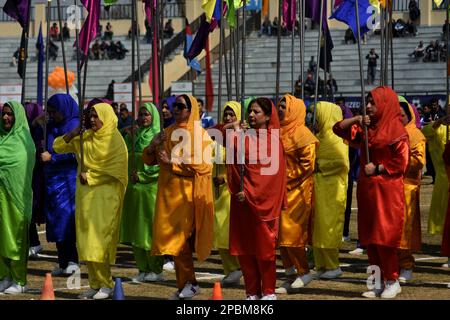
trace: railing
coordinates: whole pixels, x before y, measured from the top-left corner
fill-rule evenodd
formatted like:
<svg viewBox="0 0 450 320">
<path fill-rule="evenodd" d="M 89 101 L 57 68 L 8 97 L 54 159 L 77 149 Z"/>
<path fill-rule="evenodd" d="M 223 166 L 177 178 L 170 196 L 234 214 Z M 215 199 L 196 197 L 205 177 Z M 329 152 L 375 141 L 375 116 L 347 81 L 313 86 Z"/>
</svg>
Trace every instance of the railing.
<svg viewBox="0 0 450 320">
<path fill-rule="evenodd" d="M 106 6 L 106 8 L 103 4 L 101 7 L 100 14 L 100 19 L 105 20 L 110 20 L 127 19 L 131 19 L 132 8 L 131 4 L 124 4 L 122 5 L 118 5 Z"/>
<path fill-rule="evenodd" d="M 165 1 L 164 12 L 164 17 L 168 18 L 183 17 L 185 16 L 185 8 L 186 4 L 184 0 L 167 0 Z"/>
<path fill-rule="evenodd" d="M 75 12 L 71 8 L 73 7 L 70 5 L 68 6 L 61 6 L 61 19 L 63 22 L 67 21 L 70 16 L 74 15 Z M 58 6 L 54 6 L 50 8 L 51 20 L 52 21 L 57 21 L 58 19 Z M 78 7 L 79 7 L 81 15 L 81 18 L 83 21 L 84 17 L 84 13 L 83 6 L 79 5 Z M 47 18 L 47 9 L 45 9 L 45 18 Z"/>
<path fill-rule="evenodd" d="M 449 2 L 449 0 L 444 0 L 439 7 L 437 6 L 436 5 L 434 1 L 432 3 L 432 9 L 435 10 L 445 10 L 445 9 L 447 6 Z"/>
<path fill-rule="evenodd" d="M 393 11 L 399 11 L 403 12 L 405 11 L 409 11 L 409 4 L 410 0 L 393 0 Z M 334 5 L 336 0 L 332 0 L 332 8 L 334 8 Z M 416 1 L 419 7 L 420 6 L 420 2 L 421 1 L 417 0 Z"/>
<path fill-rule="evenodd" d="M 16 21 L 16 20 L 12 18 L 3 11 L 3 7 L 1 11 L 0 9 L 0 22 L 11 22 Z M 31 7 L 31 14 L 30 21 L 34 21 L 35 19 L 35 8 L 33 7 Z"/>
</svg>

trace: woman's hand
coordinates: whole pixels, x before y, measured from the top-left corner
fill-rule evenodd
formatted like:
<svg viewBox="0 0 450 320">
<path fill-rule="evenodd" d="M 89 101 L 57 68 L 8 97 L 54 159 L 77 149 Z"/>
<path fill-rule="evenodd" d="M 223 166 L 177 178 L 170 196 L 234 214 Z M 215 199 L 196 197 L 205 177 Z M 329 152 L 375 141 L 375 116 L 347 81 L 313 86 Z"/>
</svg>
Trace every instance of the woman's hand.
<svg viewBox="0 0 450 320">
<path fill-rule="evenodd" d="M 224 184 L 225 183 L 225 179 L 222 177 L 214 177 L 213 180 L 214 185 L 217 187 Z"/>
<path fill-rule="evenodd" d="M 245 200 L 245 194 L 242 190 L 242 192 L 238 192 L 236 195 L 238 201 L 240 202 L 244 202 Z"/>
<path fill-rule="evenodd" d="M 370 124 L 370 118 L 367 114 L 364 118 L 362 115 L 359 115 L 354 117 L 355 118 L 355 122 L 359 124 L 362 129 L 365 125 L 366 126 L 368 127 Z"/>
<path fill-rule="evenodd" d="M 171 160 L 166 151 L 164 150 L 160 150 L 157 154 L 158 162 L 161 164 L 167 165 L 171 165 Z"/>
<path fill-rule="evenodd" d="M 450 116 L 448 115 L 447 115 L 433 122 L 433 128 L 436 129 L 440 127 L 442 125 L 450 125 Z"/>
<path fill-rule="evenodd" d="M 371 162 L 365 165 L 365 172 L 366 176 L 371 176 L 375 174 L 376 172 L 376 166 Z"/>
<path fill-rule="evenodd" d="M 86 185 L 88 181 L 87 178 L 87 173 L 85 172 L 81 172 L 79 176 L 80 180 L 80 182 L 81 184 Z"/>
<path fill-rule="evenodd" d="M 46 151 L 42 153 L 41 154 L 41 160 L 43 163 L 50 162 L 52 158 L 51 154 L 47 151 Z"/>
</svg>

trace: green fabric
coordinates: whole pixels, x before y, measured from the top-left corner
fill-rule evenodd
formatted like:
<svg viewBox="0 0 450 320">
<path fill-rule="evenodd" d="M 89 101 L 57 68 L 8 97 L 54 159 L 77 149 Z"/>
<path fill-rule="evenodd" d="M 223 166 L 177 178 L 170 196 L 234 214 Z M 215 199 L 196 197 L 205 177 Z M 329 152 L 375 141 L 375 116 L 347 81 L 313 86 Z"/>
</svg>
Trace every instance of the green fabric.
<svg viewBox="0 0 450 320">
<path fill-rule="evenodd" d="M 149 251 L 152 243 L 152 233 L 158 183 L 159 169 L 159 165 L 149 166 L 144 163 L 142 157 L 143 150 L 160 130 L 160 124 L 158 111 L 153 104 L 147 103 L 142 107 L 149 111 L 152 115 L 152 124 L 146 128 L 139 128 L 136 133 L 135 151 L 136 171 L 140 182 L 135 184 L 130 182 L 127 187 L 122 215 L 120 238 L 120 243 L 131 245 Z M 131 139 L 126 135 L 125 140 L 130 153 L 131 151 Z M 132 161 L 129 161 L 129 174 L 132 170 Z"/>
<path fill-rule="evenodd" d="M 32 174 L 35 162 L 35 147 L 30 132 L 24 108 L 20 103 L 14 102 L 9 102 L 4 106 L 10 106 L 13 111 L 15 118 L 15 123 L 9 132 L 4 130 L 3 116 L 0 120 L 0 184 L 7 190 L 9 197 L 15 204 L 19 212 L 23 215 L 30 221 L 32 212 Z M 3 233 L 1 229 L 0 233 Z"/>
<path fill-rule="evenodd" d="M 235 28 L 237 24 L 236 17 L 236 10 L 242 7 L 243 1 L 241 0 L 226 0 L 228 8 L 227 10 L 226 17 L 228 23 L 231 28 Z M 245 2 L 248 3 L 248 0 Z"/>
<path fill-rule="evenodd" d="M 0 257 L 0 281 L 6 278 L 12 279 L 16 283 L 22 286 L 26 285 L 27 281 L 27 268 L 28 250 L 24 250 L 25 255 L 19 260 L 11 260 L 7 258 Z"/>
<path fill-rule="evenodd" d="M 137 247 L 133 247 L 133 250 L 135 258 L 136 264 L 140 272 L 150 273 L 151 272 L 158 274 L 163 271 L 164 257 L 162 256 L 152 256 L 150 251 L 145 250 Z"/>
<path fill-rule="evenodd" d="M 231 256 L 228 249 L 218 249 L 220 257 L 221 257 L 223 267 L 225 276 L 227 276 L 231 273 L 235 271 L 240 269 L 239 261 L 237 256 Z"/>
<path fill-rule="evenodd" d="M 106 6 L 110 6 L 116 4 L 117 0 L 104 0 L 104 5 Z"/>
</svg>

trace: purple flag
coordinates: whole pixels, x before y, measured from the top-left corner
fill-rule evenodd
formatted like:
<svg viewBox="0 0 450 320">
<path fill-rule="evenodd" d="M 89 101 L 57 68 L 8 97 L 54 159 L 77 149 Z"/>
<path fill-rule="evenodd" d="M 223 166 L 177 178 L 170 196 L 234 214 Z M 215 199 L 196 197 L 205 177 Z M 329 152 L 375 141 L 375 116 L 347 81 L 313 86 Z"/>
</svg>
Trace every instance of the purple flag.
<svg viewBox="0 0 450 320">
<path fill-rule="evenodd" d="M 296 16 L 296 0 L 283 0 L 283 19 L 286 25 L 286 27 L 289 31 L 293 31 L 295 26 Z"/>
<path fill-rule="evenodd" d="M 28 9 L 29 1 L 32 1 L 30 0 L 7 0 L 3 8 L 3 11 L 8 15 L 18 21 L 22 28 L 25 28 L 27 24 L 28 20 Z"/>
<path fill-rule="evenodd" d="M 84 55 L 84 59 L 88 56 L 89 48 L 91 41 L 96 38 L 99 26 L 100 8 L 101 0 L 81 0 L 81 1 L 88 12 L 88 15 L 81 29 L 79 38 L 80 42 L 79 47 L 81 51 Z M 79 46 L 75 42 L 74 47 Z"/>
<path fill-rule="evenodd" d="M 210 31 L 214 29 L 214 26 L 207 22 L 206 19 L 206 15 L 202 13 L 201 19 L 201 23 L 190 48 L 188 52 L 185 57 L 190 60 L 192 60 L 200 54 L 202 50 L 206 47 L 206 42 L 208 38 Z"/>
<path fill-rule="evenodd" d="M 307 0 L 305 4 L 305 17 L 312 19 L 315 23 L 320 23 L 320 0 Z M 323 10 L 322 14 L 323 18 L 323 26 L 324 30 L 328 29 L 326 13 L 327 13 L 327 2 L 324 2 Z"/>
</svg>

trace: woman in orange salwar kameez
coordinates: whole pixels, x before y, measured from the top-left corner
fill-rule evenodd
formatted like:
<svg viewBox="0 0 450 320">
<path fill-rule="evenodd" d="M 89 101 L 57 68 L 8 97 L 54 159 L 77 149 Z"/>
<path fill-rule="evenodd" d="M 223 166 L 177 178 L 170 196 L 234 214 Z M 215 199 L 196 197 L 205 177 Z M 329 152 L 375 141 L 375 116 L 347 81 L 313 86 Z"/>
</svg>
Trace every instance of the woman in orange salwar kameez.
<svg viewBox="0 0 450 320">
<path fill-rule="evenodd" d="M 410 146 L 410 155 L 408 169 L 404 180 L 405 202 L 405 217 L 401 242 L 398 252 L 399 265 L 400 269 L 399 280 L 402 284 L 412 279 L 412 271 L 415 265 L 415 261 L 412 252 L 421 250 L 421 228 L 420 205 L 420 195 L 421 173 L 425 163 L 425 152 L 426 138 L 417 127 L 415 121 L 415 115 L 413 109 L 406 100 L 400 96 L 399 99 L 401 110 L 402 122 L 409 136 Z"/>
<path fill-rule="evenodd" d="M 278 108 L 281 128 L 281 137 L 285 153 L 287 173 L 287 189 L 288 209 L 282 212 L 280 219 L 280 228 L 278 241 L 282 260 L 288 279 L 282 286 L 276 289 L 276 293 L 286 293 L 291 288 L 300 288 L 306 286 L 312 279 L 308 264 L 306 252 L 306 247 L 311 236 L 311 228 L 310 224 L 313 207 L 314 177 L 314 167 L 316 151 L 318 140 L 305 125 L 306 107 L 303 101 L 287 93 L 279 103 Z"/>
<path fill-rule="evenodd" d="M 374 298 L 381 294 L 381 298 L 394 298 L 401 290 L 398 280 L 398 262 L 397 249 L 400 245 L 403 227 L 405 199 L 404 194 L 404 176 L 406 172 L 409 158 L 409 142 L 408 135 L 401 121 L 400 108 L 398 97 L 390 87 L 378 87 L 368 94 L 367 117 L 358 116 L 338 122 L 333 128 L 334 132 L 354 145 L 362 147 L 361 158 L 361 164 L 364 169 L 360 172 L 357 189 L 358 213 L 358 232 L 361 245 L 366 246 L 370 264 L 380 267 L 382 277 L 385 283 L 375 283 L 374 289 L 363 293 L 363 297 Z M 368 138 L 370 162 L 368 162 L 364 148 L 364 139 L 363 123 L 368 126 Z"/>
<path fill-rule="evenodd" d="M 279 219 L 282 209 L 286 207 L 286 171 L 283 147 L 279 137 L 279 122 L 277 112 L 271 101 L 266 98 L 259 98 L 250 102 L 248 112 L 249 123 L 253 130 L 246 131 L 248 137 L 245 141 L 245 155 L 243 190 L 241 193 L 241 165 L 236 162 L 237 154 L 235 145 L 227 145 L 227 154 L 234 152 L 234 164 L 227 165 L 227 179 L 231 193 L 230 220 L 230 254 L 238 256 L 240 266 L 244 276 L 245 287 L 248 300 L 257 300 L 262 296 L 261 300 L 276 300 L 275 292 L 276 276 L 276 257 L 275 252 L 278 233 Z"/>
<path fill-rule="evenodd" d="M 199 120 L 199 109 L 197 100 L 193 96 L 182 95 L 177 97 L 174 107 L 174 115 L 176 122 L 164 130 L 164 135 L 160 134 L 154 138 L 148 147 L 144 149 L 143 160 L 148 165 L 159 163 L 160 167 L 153 231 L 152 255 L 170 255 L 174 257 L 177 285 L 178 289 L 171 298 L 176 299 L 190 298 L 198 294 L 200 289 L 195 276 L 193 254 L 194 249 L 199 260 L 203 261 L 209 256 L 213 241 L 214 211 L 212 189 L 212 165 L 209 159 L 204 159 L 203 155 L 212 154 L 206 150 L 212 142 L 209 136 L 201 126 Z"/>
</svg>

